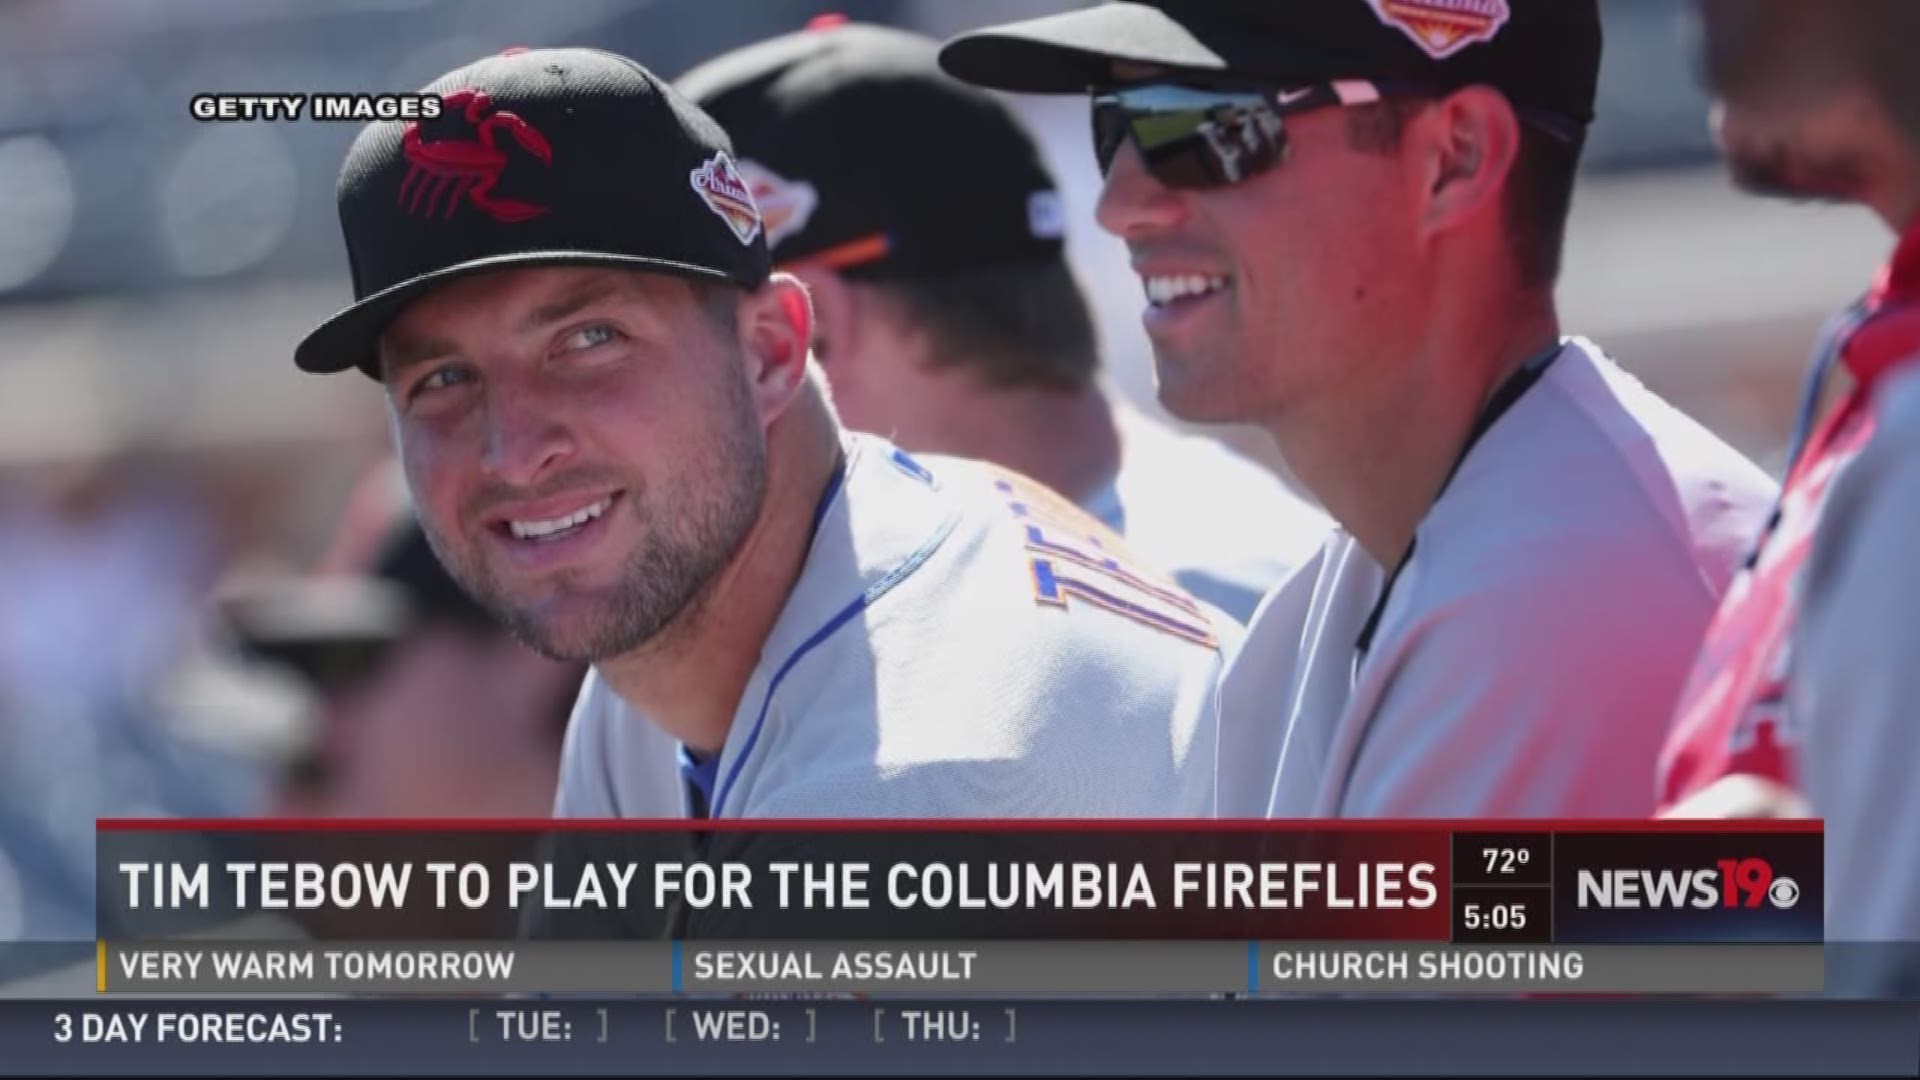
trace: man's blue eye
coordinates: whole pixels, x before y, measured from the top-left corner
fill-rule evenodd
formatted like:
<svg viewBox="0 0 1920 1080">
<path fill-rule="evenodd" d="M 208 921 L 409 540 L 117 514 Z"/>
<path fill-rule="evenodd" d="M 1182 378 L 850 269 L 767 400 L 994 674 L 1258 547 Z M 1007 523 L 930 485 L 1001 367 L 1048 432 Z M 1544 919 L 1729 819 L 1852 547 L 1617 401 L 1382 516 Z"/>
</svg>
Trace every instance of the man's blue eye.
<svg viewBox="0 0 1920 1080">
<path fill-rule="evenodd" d="M 473 377 L 469 371 L 459 365 L 448 365 L 434 370 L 416 384 L 415 394 L 449 387 L 469 380 Z"/>
<path fill-rule="evenodd" d="M 619 335 L 611 326 L 604 324 L 591 324 L 573 333 L 566 342 L 570 349 L 587 349 L 612 341 Z"/>
</svg>

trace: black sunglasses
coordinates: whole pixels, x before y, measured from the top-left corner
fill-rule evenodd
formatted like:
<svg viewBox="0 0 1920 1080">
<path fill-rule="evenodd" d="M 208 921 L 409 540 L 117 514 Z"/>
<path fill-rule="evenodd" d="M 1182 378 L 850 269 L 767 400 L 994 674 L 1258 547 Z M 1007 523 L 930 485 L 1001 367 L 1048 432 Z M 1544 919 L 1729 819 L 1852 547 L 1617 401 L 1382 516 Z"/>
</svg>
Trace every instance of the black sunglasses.
<svg viewBox="0 0 1920 1080">
<path fill-rule="evenodd" d="M 350 689 L 373 677 L 394 653 L 396 642 L 393 638 L 362 635 L 317 636 L 312 639 L 248 643 L 247 650 L 252 656 L 289 665 L 313 689 L 323 695 L 333 695 Z"/>
<path fill-rule="evenodd" d="M 1094 147 L 1101 174 L 1106 175 L 1123 141 L 1131 138 L 1147 169 L 1166 187 L 1193 190 L 1221 187 L 1251 179 L 1272 170 L 1284 159 L 1287 146 L 1283 118 L 1290 114 L 1344 103 L 1334 84 L 1320 84 L 1283 90 L 1207 88 L 1163 83 L 1114 88 L 1094 95 L 1092 102 Z M 1376 91 L 1367 100 L 1378 100 Z"/>
<path fill-rule="evenodd" d="M 1219 188 L 1252 179 L 1277 168 L 1287 154 L 1284 117 L 1317 109 L 1370 104 L 1388 96 L 1438 94 L 1436 88 L 1357 80 L 1341 80 L 1286 88 L 1226 88 L 1193 86 L 1161 82 L 1108 89 L 1094 93 L 1091 112 L 1095 153 L 1101 174 L 1106 176 L 1123 141 L 1132 140 L 1149 172 L 1165 187 L 1188 190 Z M 1578 138 L 1578 125 L 1554 115 L 1522 108 L 1520 117 L 1568 143 Z"/>
</svg>

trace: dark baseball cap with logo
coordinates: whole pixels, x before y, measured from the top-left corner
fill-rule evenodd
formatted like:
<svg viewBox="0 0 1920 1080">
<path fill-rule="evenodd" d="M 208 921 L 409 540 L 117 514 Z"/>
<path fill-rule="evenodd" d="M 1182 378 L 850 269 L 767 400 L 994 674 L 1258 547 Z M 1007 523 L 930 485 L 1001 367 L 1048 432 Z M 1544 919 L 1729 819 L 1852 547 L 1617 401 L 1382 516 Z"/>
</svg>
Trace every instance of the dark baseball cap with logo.
<svg viewBox="0 0 1920 1080">
<path fill-rule="evenodd" d="M 969 82 L 1005 90 L 1042 93 L 1076 93 L 1132 80 L 1116 73 L 1116 64 L 1170 68 L 1193 77 L 1284 85 L 1347 79 L 1370 79 L 1449 89 L 1481 84 L 1500 90 L 1514 105 L 1557 115 L 1581 126 L 1592 120 L 1603 36 L 1596 0 L 1110 0 L 1097 6 L 962 34 L 946 44 L 939 57 L 944 70 Z"/>
<path fill-rule="evenodd" d="M 339 178 L 337 196 L 356 302 L 318 327 L 296 349 L 297 366 L 312 373 L 359 369 L 377 378 L 376 346 L 380 333 L 405 306 L 440 284 L 466 275 L 509 267 L 574 265 L 623 267 L 756 288 L 766 280 L 771 265 L 758 211 L 736 168 L 729 139 L 717 123 L 663 81 L 632 60 L 594 49 L 512 50 L 453 71 L 423 88 L 443 102 L 438 118 L 371 123 L 354 141 Z"/>
<path fill-rule="evenodd" d="M 938 41 L 918 34 L 829 17 L 798 31 L 749 46 L 700 65 L 675 83 L 728 131 L 763 215 L 775 263 L 827 265 L 860 277 L 912 276 L 1062 258 L 1062 224 L 1058 192 L 1035 143 L 1006 102 L 940 72 Z"/>
</svg>

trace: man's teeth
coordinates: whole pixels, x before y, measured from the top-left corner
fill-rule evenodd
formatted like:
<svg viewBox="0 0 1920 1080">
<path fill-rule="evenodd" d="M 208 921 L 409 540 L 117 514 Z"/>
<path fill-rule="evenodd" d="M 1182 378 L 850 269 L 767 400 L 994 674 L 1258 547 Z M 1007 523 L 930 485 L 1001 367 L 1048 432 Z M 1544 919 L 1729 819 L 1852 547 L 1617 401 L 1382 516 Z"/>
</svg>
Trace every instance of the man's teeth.
<svg viewBox="0 0 1920 1080">
<path fill-rule="evenodd" d="M 1205 295 L 1225 287 L 1227 280 L 1224 276 L 1193 275 L 1149 276 L 1143 280 L 1149 301 L 1155 304 L 1165 304 L 1179 299 Z"/>
<path fill-rule="evenodd" d="M 529 521 L 513 520 L 509 522 L 510 531 L 517 539 L 536 539 L 552 535 L 584 524 L 598 517 L 610 506 L 611 497 L 606 497 L 567 516 L 543 521 Z"/>
</svg>

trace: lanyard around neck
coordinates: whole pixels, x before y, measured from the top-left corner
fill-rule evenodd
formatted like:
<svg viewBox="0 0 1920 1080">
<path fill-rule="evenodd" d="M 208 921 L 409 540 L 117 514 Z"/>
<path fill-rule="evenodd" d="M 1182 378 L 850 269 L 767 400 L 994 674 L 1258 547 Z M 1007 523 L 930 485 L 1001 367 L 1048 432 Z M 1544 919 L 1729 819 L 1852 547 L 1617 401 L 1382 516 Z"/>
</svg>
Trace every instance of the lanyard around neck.
<svg viewBox="0 0 1920 1080">
<path fill-rule="evenodd" d="M 1557 343 L 1527 360 L 1498 386 L 1476 418 L 1465 441 L 1434 497 L 1435 504 L 1445 492 L 1469 454 L 1481 439 L 1541 378 L 1564 349 L 1564 344 Z M 1395 584 L 1414 554 L 1415 542 L 1410 541 L 1406 551 L 1391 572 L 1356 641 L 1356 666 L 1371 646 Z"/>
</svg>

